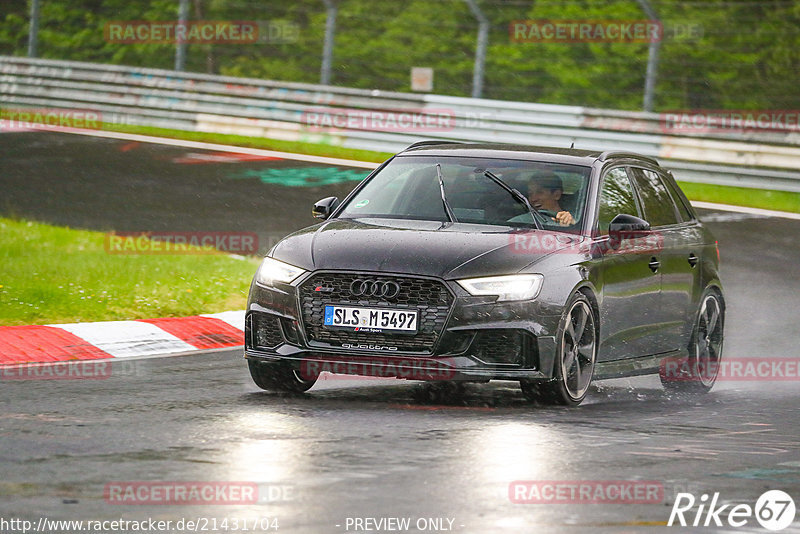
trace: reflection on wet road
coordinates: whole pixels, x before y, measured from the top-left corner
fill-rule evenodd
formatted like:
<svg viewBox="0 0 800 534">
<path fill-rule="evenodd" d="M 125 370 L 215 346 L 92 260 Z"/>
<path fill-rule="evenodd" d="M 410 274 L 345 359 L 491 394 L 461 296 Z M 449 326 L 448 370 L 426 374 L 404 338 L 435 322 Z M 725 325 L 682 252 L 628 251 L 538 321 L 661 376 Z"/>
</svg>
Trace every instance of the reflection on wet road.
<svg viewBox="0 0 800 534">
<path fill-rule="evenodd" d="M 459 531 L 529 531 L 568 526 L 618 527 L 666 520 L 677 492 L 719 492 L 727 499 L 753 501 L 767 488 L 800 491 L 796 386 L 721 385 L 704 398 L 668 396 L 653 377 L 607 381 L 594 386 L 585 405 L 577 409 L 530 406 L 512 383 L 470 384 L 461 392 L 446 391 L 441 385 L 329 376 L 304 396 L 283 396 L 262 392 L 252 385 L 238 350 L 200 356 L 116 362 L 107 380 L 9 382 L 2 385 L 5 408 L 0 423 L 3 440 L 0 515 L 113 518 L 118 516 L 174 518 L 203 515 L 219 517 L 277 517 L 288 532 L 339 532 L 346 517 L 454 517 Z M 126 481 L 251 481 L 263 487 L 291 487 L 289 499 L 239 506 L 199 506 L 111 505 L 103 499 L 106 484 Z M 650 480 L 664 484 L 663 504 L 561 505 L 512 504 L 508 495 L 509 484 L 517 480 Z"/>
</svg>

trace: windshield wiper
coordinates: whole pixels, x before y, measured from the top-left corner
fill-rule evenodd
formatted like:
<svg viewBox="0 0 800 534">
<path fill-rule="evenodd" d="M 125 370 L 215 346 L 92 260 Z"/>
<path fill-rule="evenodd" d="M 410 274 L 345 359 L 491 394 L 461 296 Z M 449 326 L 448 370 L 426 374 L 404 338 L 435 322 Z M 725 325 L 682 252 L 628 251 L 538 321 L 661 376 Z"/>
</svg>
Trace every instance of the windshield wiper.
<svg viewBox="0 0 800 534">
<path fill-rule="evenodd" d="M 488 170 L 484 170 L 483 174 L 511 194 L 513 198 L 514 198 L 525 205 L 531 215 L 537 229 L 543 229 L 540 219 L 547 221 L 542 214 L 535 208 L 530 203 L 524 195 L 516 189 L 512 188 L 498 177 Z"/>
<path fill-rule="evenodd" d="M 450 222 L 458 222 L 446 198 L 445 189 L 441 170 L 441 166 L 438 162 L 436 165 L 437 175 L 440 190 L 441 198 L 445 212 Z"/>
</svg>

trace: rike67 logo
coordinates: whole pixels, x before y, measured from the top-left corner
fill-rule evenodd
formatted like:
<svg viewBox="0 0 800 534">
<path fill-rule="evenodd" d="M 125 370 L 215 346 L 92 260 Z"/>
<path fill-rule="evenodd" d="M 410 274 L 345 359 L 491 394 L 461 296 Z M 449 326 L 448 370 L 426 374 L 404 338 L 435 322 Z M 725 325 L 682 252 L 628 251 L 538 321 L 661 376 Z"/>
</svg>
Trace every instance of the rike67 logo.
<svg viewBox="0 0 800 534">
<path fill-rule="evenodd" d="M 710 497 L 705 493 L 698 499 L 691 493 L 678 493 L 673 506 L 667 525 L 671 526 L 694 527 L 721 527 L 726 526 L 738 528 L 745 527 L 752 524 L 754 518 L 761 527 L 771 531 L 779 531 L 785 529 L 794 522 L 796 510 L 794 501 L 790 495 L 780 490 L 769 490 L 762 494 L 757 500 L 754 507 L 745 503 L 736 503 L 720 504 L 720 495 L 717 491 Z"/>
</svg>

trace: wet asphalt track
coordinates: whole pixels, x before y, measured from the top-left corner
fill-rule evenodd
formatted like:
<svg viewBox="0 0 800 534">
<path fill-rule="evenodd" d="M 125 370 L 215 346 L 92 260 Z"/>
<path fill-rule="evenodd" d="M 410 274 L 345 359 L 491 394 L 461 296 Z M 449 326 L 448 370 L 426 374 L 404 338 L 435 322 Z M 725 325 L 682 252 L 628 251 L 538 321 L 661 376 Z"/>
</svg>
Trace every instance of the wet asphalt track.
<svg viewBox="0 0 800 534">
<path fill-rule="evenodd" d="M 369 171 L 364 169 L 333 168 L 318 164 L 289 160 L 241 161 L 212 152 L 169 146 L 49 132 L 27 132 L 0 134 L 0 214 L 18 216 L 49 223 L 103 231 L 133 232 L 156 231 L 257 232 L 261 250 L 265 252 L 279 238 L 314 221 L 309 215 L 313 202 L 325 196 L 345 196 Z M 273 185 L 289 176 L 297 185 L 290 187 Z"/>
<path fill-rule="evenodd" d="M 0 381 L 0 518 L 118 519 L 279 518 L 280 532 L 346 532 L 346 517 L 451 518 L 455 532 L 654 532 L 680 529 L 663 527 L 678 491 L 720 494 L 721 503 L 753 503 L 767 488 L 788 491 L 800 505 L 800 384 L 796 381 L 727 382 L 718 384 L 710 394 L 699 398 L 666 395 L 655 376 L 596 383 L 584 405 L 574 410 L 527 405 L 514 383 L 470 384 L 462 396 L 447 395 L 434 386 L 398 381 L 324 380 L 304 396 L 292 397 L 263 393 L 251 383 L 239 350 L 196 356 L 114 362 L 111 376 L 102 380 Z M 309 187 L 285 187 L 262 182 L 260 178 L 229 178 L 243 169 L 302 168 L 312 164 L 283 161 L 190 164 L 174 162 L 199 151 L 48 133 L 22 133 L 1 135 L 0 214 L 105 230 L 164 230 L 255 231 L 268 236 L 310 224 L 309 205 L 320 197 L 347 192 L 355 182 Z M 703 212 L 720 241 L 728 304 L 725 357 L 798 357 L 796 307 L 799 221 Z M 247 506 L 112 505 L 104 501 L 103 486 L 114 481 L 246 481 L 292 487 L 292 498 Z M 662 482 L 666 493 L 662 504 L 511 504 L 507 493 L 513 480 L 651 480 Z M 767 532 L 751 518 L 746 528 L 726 531 Z M 782 532 L 800 532 L 800 514 L 794 525 Z"/>
</svg>

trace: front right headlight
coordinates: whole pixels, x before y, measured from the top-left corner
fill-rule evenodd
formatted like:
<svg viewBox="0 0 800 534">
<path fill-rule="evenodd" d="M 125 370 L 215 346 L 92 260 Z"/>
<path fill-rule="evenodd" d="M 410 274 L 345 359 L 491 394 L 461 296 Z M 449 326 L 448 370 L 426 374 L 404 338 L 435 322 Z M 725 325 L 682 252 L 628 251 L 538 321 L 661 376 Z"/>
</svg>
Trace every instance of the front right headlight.
<svg viewBox="0 0 800 534">
<path fill-rule="evenodd" d="M 277 282 L 290 283 L 306 271 L 305 270 L 269 257 L 265 257 L 256 275 L 256 280 L 259 284 L 268 286 L 273 285 L 273 282 Z"/>
<path fill-rule="evenodd" d="M 537 297 L 543 284 L 544 275 L 539 274 L 519 274 L 513 275 L 475 278 L 458 280 L 457 283 L 472 295 L 476 296 L 483 295 L 497 295 L 499 301 L 529 300 Z"/>
</svg>

